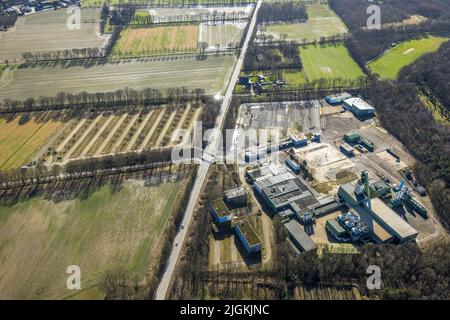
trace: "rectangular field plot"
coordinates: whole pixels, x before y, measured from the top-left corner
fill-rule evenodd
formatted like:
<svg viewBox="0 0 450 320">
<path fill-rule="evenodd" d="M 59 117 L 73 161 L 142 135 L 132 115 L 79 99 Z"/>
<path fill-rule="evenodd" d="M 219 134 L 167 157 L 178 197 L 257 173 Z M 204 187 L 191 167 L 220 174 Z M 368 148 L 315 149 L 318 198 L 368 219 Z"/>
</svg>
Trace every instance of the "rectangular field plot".
<svg viewBox="0 0 450 320">
<path fill-rule="evenodd" d="M 431 37 L 408 41 L 399 44 L 377 59 L 369 63 L 368 65 L 373 72 L 378 74 L 383 78 L 396 79 L 401 68 L 412 63 L 424 54 L 438 50 L 442 43 L 448 41 L 448 38 L 429 36 Z"/>
<path fill-rule="evenodd" d="M 46 142 L 54 134 L 62 127 L 63 123 L 55 121 L 38 121 L 34 118 L 22 125 L 19 118 L 16 118 L 11 121 L 7 121 L 4 119 L 0 119 L 0 169 L 4 170 L 8 169 L 17 168 L 28 163 L 34 155 Z"/>
<path fill-rule="evenodd" d="M 309 81 L 316 80 L 323 78 L 330 79 L 336 78 L 349 79 L 355 79 L 365 75 L 360 68 L 350 55 L 346 47 L 341 44 L 336 45 L 332 45 L 318 46 L 310 45 L 305 48 L 300 48 L 300 53 L 305 72 Z"/>
<path fill-rule="evenodd" d="M 165 229 L 185 192 L 188 178 L 181 178 L 181 180 L 161 183 L 146 188 L 143 180 L 128 180 L 114 193 L 107 184 L 84 199 L 65 200 L 56 202 L 40 197 L 22 201 L 12 206 L 0 206 L 0 239 L 2 254 L 0 261 L 0 299 L 104 299 L 104 293 L 100 286 L 105 273 L 122 269 L 141 282 L 150 268 L 159 258 L 159 250 Z M 82 290 L 68 290 L 66 286 L 67 274 L 67 266 L 77 264 L 82 269 Z"/>
<path fill-rule="evenodd" d="M 68 50 L 78 48 L 87 48 L 102 47 L 107 39 L 98 35 L 100 9 L 81 9 L 81 21 L 80 29 L 69 29 L 71 22 L 69 18 L 71 14 L 66 12 L 65 8 L 60 10 L 41 12 L 25 16 L 20 16 L 17 21 L 14 27 L 5 32 L 0 32 L 0 61 L 5 60 L 12 62 L 16 59 L 21 59 L 22 53 L 27 52 L 35 53 L 40 52 L 49 52 L 59 50 Z"/>
<path fill-rule="evenodd" d="M 327 37 L 345 34 L 347 30 L 346 26 L 334 12 L 326 5 L 318 4 L 308 5 L 308 13 L 309 17 L 307 21 L 303 23 L 295 23 L 289 24 L 285 23 L 279 24 L 274 24 L 264 27 L 265 31 L 264 32 L 275 37 L 275 39 L 279 39 L 283 33 L 286 35 L 288 40 L 302 41 L 305 39 L 308 41 L 318 40 L 322 37 Z"/>
<path fill-rule="evenodd" d="M 163 57 L 145 61 L 141 60 L 133 60 L 121 61 L 88 67 L 80 66 L 65 67 L 61 66 L 49 67 L 18 68 L 12 71 L 12 80 L 7 83 L 0 83 L 0 99 L 9 98 L 24 100 L 29 97 L 53 96 L 62 91 L 69 93 L 78 93 L 83 91 L 92 92 L 108 92 L 127 87 L 138 90 L 150 87 L 163 90 L 172 88 L 185 86 L 189 89 L 203 88 L 209 93 L 215 93 L 225 89 L 228 76 L 232 70 L 235 60 L 235 55 L 211 56 L 203 60 L 198 60 L 194 57 Z"/>
<path fill-rule="evenodd" d="M 199 42 L 206 42 L 208 46 L 207 50 L 213 51 L 219 49 L 225 49 L 228 47 L 234 47 L 238 46 L 243 34 L 243 30 L 245 27 L 245 23 L 227 23 L 223 24 L 218 24 L 214 25 L 208 24 L 200 24 L 199 37 Z"/>
<path fill-rule="evenodd" d="M 51 152 L 46 159 L 47 163 L 58 162 L 66 163 L 72 160 L 107 155 L 111 155 L 133 151 L 139 152 L 150 149 L 156 148 L 169 147 L 179 143 L 186 144 L 189 140 L 184 136 L 172 142 L 172 135 L 181 129 L 192 132 L 194 123 L 201 113 L 202 108 L 189 105 L 174 108 L 161 107 L 132 113 L 116 114 L 100 114 L 88 119 L 81 119 L 76 121 L 63 132 L 49 149 Z"/>
<path fill-rule="evenodd" d="M 175 26 L 170 26 L 146 28 L 130 28 L 122 31 L 120 38 L 115 47 L 113 55 L 120 57 L 146 55 L 179 52 L 192 52 L 196 51 L 198 42 L 198 25 L 177 25 Z"/>
</svg>

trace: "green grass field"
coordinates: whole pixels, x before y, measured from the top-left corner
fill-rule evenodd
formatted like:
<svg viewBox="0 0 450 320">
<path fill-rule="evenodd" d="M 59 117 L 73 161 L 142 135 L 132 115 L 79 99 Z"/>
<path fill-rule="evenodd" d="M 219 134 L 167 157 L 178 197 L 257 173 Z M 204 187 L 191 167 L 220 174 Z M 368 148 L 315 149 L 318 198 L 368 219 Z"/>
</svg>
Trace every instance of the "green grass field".
<svg viewBox="0 0 450 320">
<path fill-rule="evenodd" d="M 267 26 L 266 33 L 272 35 L 276 38 L 278 38 L 283 34 L 287 35 L 287 40 L 292 40 L 301 41 L 305 39 L 309 41 L 318 40 L 322 37 L 326 37 L 343 34 L 347 32 L 347 28 L 337 15 L 326 5 L 320 4 L 308 5 L 308 21 L 304 23 L 280 24 L 275 24 Z"/>
<path fill-rule="evenodd" d="M 113 54 L 117 57 L 121 57 L 134 56 L 132 57 L 177 52 L 194 52 L 197 50 L 199 29 L 197 25 L 176 25 L 174 26 L 168 26 L 148 28 L 130 28 L 123 30 L 119 39 L 114 48 Z"/>
<path fill-rule="evenodd" d="M 382 78 L 393 79 L 397 78 L 399 72 L 403 67 L 412 63 L 424 54 L 438 50 L 442 43 L 448 41 L 448 38 L 429 36 L 431 37 L 416 40 L 412 40 L 405 42 L 399 44 L 377 59 L 369 63 L 368 65 L 373 72 L 379 74 Z"/>
<path fill-rule="evenodd" d="M 145 188 L 143 181 L 137 180 L 127 180 L 119 191 L 113 192 L 109 186 L 104 186 L 84 200 L 79 199 L 56 202 L 38 198 L 23 201 L 9 207 L 0 206 L 0 299 L 77 299 L 82 298 L 99 299 L 103 297 L 100 283 L 105 272 L 121 269 L 125 270 L 133 277 L 143 280 L 162 235 L 163 230 L 186 187 L 186 180 L 161 184 Z M 69 265 L 78 265 L 81 270 L 81 291 L 67 290 L 66 285 L 67 275 L 66 270 Z"/>
<path fill-rule="evenodd" d="M 343 44 L 336 45 L 316 46 L 312 45 L 299 49 L 304 69 L 305 72 L 309 81 L 316 80 L 323 78 L 331 79 L 335 78 L 350 79 L 355 79 L 365 75 L 357 64 L 351 57 L 347 49 Z"/>
</svg>

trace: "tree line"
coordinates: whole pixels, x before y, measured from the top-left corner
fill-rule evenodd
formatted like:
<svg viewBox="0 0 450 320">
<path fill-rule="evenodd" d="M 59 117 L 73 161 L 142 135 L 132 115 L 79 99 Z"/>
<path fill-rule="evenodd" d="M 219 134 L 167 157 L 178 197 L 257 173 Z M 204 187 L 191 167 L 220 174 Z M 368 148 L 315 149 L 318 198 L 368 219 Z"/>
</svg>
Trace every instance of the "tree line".
<svg viewBox="0 0 450 320">
<path fill-rule="evenodd" d="M 307 20 L 308 16 L 307 9 L 305 4 L 300 2 L 263 2 L 259 10 L 257 19 L 257 23 L 265 23 L 277 21 L 281 21 L 286 22 L 286 21 Z"/>
<path fill-rule="evenodd" d="M 17 16 L 18 17 L 16 13 L 10 13 L 2 12 L 4 13 L 0 13 L 0 32 L 2 28 L 3 29 L 6 30 L 11 27 L 14 26 L 17 20 Z"/>
<path fill-rule="evenodd" d="M 247 15 L 242 12 L 234 12 L 230 13 L 224 12 L 218 12 L 214 11 L 213 13 L 200 14 L 192 15 L 183 15 L 166 17 L 161 19 L 150 15 L 144 16 L 135 16 L 132 20 L 129 25 L 139 27 L 154 25 L 160 25 L 182 23 L 207 23 L 212 22 L 213 24 L 220 23 L 224 23 L 228 21 L 235 22 L 242 21 L 247 19 Z"/>
</svg>

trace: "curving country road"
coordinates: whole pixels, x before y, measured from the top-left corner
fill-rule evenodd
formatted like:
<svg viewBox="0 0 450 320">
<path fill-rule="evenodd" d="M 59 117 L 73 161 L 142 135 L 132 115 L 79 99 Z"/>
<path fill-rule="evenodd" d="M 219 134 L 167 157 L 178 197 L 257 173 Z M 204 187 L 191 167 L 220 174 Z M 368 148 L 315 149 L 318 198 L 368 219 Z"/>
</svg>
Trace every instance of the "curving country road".
<svg viewBox="0 0 450 320">
<path fill-rule="evenodd" d="M 209 167 L 217 152 L 220 140 L 218 136 L 221 132 L 226 113 L 231 101 L 235 83 L 237 82 L 246 52 L 256 25 L 256 20 L 257 14 L 263 0 L 258 0 L 255 7 L 254 11 L 243 46 L 228 84 L 226 92 L 222 102 L 220 112 L 216 120 L 215 129 L 211 135 L 204 153 L 207 154 L 210 160 L 202 162 L 199 166 L 198 172 L 182 222 L 185 228 L 181 229 L 175 238 L 174 243 L 167 266 L 160 283 L 155 296 L 156 300 L 161 300 L 165 299 L 175 268 L 177 262 L 186 236 L 189 224 L 203 184 L 207 174 Z"/>
</svg>

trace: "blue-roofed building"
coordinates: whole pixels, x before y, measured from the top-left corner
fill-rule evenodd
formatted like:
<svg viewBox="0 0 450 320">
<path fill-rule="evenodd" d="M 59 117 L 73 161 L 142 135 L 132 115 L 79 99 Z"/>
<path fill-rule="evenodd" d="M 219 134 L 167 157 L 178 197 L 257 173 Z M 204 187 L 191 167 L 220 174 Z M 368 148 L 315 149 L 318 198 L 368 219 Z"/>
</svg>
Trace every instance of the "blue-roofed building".
<svg viewBox="0 0 450 320">
<path fill-rule="evenodd" d="M 288 158 L 286 158 L 285 161 L 286 164 L 289 169 L 296 174 L 299 174 L 301 168 L 299 164 L 292 160 Z"/>
</svg>

